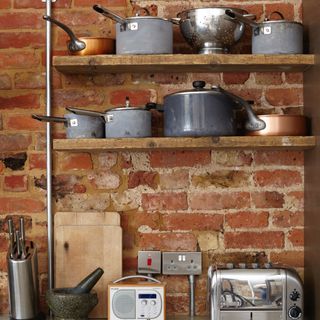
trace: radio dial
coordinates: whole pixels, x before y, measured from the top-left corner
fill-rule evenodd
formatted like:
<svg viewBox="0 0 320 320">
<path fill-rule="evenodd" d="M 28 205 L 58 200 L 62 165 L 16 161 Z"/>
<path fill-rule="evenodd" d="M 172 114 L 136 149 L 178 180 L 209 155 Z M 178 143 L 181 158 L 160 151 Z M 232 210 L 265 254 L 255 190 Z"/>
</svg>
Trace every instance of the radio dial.
<svg viewBox="0 0 320 320">
<path fill-rule="evenodd" d="M 294 306 L 290 308 L 288 312 L 290 318 L 293 319 L 298 319 L 300 318 L 302 314 L 302 311 L 298 306 Z"/>
<path fill-rule="evenodd" d="M 145 306 L 146 304 L 147 306 L 147 300 L 143 300 L 142 299 L 141 304 Z"/>
<path fill-rule="evenodd" d="M 151 300 L 150 304 L 154 306 L 155 304 L 156 306 L 156 301 L 155 300 Z"/>
</svg>

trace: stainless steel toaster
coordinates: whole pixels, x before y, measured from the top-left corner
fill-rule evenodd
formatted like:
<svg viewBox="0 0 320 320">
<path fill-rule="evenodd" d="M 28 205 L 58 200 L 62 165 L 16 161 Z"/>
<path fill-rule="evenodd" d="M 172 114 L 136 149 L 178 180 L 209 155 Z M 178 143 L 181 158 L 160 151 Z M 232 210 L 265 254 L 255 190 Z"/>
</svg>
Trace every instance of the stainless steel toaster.
<svg viewBox="0 0 320 320">
<path fill-rule="evenodd" d="M 260 268 L 255 264 L 249 267 L 244 265 L 240 268 L 229 267 L 223 268 L 209 267 L 208 272 L 208 290 L 210 305 L 211 320 L 294 320 L 296 319 L 303 320 L 304 316 L 303 307 L 303 289 L 301 279 L 295 270 L 283 267 L 274 267 L 268 266 Z"/>
</svg>

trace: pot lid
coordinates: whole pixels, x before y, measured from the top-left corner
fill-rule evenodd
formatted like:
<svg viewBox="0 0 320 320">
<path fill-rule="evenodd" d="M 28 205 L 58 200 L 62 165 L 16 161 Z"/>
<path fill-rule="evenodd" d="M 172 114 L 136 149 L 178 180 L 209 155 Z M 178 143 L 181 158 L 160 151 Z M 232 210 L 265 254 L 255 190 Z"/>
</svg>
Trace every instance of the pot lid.
<svg viewBox="0 0 320 320">
<path fill-rule="evenodd" d="M 152 20 L 156 20 L 169 21 L 169 19 L 153 16 L 131 16 L 133 17 L 128 17 L 124 19 L 126 20 L 130 20 L 128 21 L 132 22 L 132 20 L 145 20 L 147 19 Z"/>
<path fill-rule="evenodd" d="M 145 107 L 134 107 L 130 106 L 130 100 L 128 96 L 127 95 L 125 102 L 125 106 L 116 107 L 111 109 L 106 110 L 105 112 L 114 111 L 127 111 L 132 110 L 130 111 L 135 110 L 146 110 Z"/>
<path fill-rule="evenodd" d="M 211 94 L 217 94 L 217 93 L 221 94 L 222 93 L 217 90 L 215 90 L 216 87 L 214 86 L 210 89 L 205 89 L 206 82 L 201 80 L 197 80 L 192 83 L 193 87 L 193 89 L 180 91 L 164 96 L 167 97 L 176 95 L 195 94 L 206 94 L 210 93 Z"/>
</svg>

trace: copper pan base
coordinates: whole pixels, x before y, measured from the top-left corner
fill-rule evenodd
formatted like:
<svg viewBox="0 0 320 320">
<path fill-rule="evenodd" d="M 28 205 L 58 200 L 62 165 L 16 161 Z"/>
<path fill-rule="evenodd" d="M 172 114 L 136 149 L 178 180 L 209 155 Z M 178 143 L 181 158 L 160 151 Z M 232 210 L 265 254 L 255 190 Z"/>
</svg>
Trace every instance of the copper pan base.
<svg viewBox="0 0 320 320">
<path fill-rule="evenodd" d="M 72 55 L 79 55 L 84 56 L 89 55 L 110 54 L 116 53 L 115 52 L 115 40 L 110 38 L 92 37 L 80 37 L 79 40 L 84 41 L 86 44 L 86 48 L 80 51 L 72 52 L 68 52 Z"/>
<path fill-rule="evenodd" d="M 258 117 L 263 120 L 266 124 L 266 128 L 259 131 L 255 131 L 247 132 L 246 135 L 255 136 L 261 135 L 262 136 L 266 135 L 275 136 L 303 136 L 307 134 L 307 124 L 306 117 L 301 115 L 285 115 L 273 114 L 271 115 L 259 115 Z"/>
</svg>

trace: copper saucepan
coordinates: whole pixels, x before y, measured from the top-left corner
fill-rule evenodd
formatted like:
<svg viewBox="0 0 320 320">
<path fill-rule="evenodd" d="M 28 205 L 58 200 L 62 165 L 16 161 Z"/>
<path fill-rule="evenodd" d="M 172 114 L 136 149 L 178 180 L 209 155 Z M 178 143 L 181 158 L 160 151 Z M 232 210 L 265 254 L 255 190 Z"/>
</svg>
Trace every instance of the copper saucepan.
<svg viewBox="0 0 320 320">
<path fill-rule="evenodd" d="M 65 25 L 59 21 L 49 16 L 46 15 L 42 17 L 45 20 L 55 24 L 65 31 L 69 35 L 70 39 L 67 43 L 68 50 L 70 54 L 75 55 L 92 55 L 107 54 L 111 54 L 115 52 L 115 40 L 110 38 L 98 37 L 81 37 L 77 38 L 70 28 Z"/>
<path fill-rule="evenodd" d="M 307 117 L 300 115 L 290 115 L 272 114 L 270 115 L 259 115 L 258 118 L 262 119 L 266 124 L 265 129 L 257 131 L 251 131 L 246 133 L 246 135 L 256 135 L 285 136 L 303 136 L 307 134 Z"/>
</svg>

